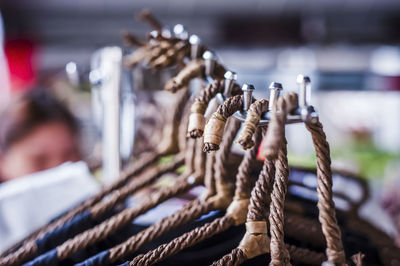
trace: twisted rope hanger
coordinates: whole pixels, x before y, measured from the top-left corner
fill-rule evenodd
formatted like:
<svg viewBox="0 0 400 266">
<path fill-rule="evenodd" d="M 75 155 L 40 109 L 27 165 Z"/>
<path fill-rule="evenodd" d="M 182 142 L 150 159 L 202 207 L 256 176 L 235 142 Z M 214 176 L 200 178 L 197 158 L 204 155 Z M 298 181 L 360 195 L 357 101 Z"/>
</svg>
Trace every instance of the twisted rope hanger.
<svg viewBox="0 0 400 266">
<path fill-rule="evenodd" d="M 151 226 L 132 237 L 123 243 L 115 247 L 110 250 L 110 262 L 112 263 L 131 254 L 139 249 L 143 245 L 152 241 L 167 232 L 197 218 L 213 210 L 224 209 L 228 206 L 232 199 L 232 196 L 228 193 L 230 189 L 226 189 L 226 184 L 218 185 L 218 181 L 223 178 L 218 176 L 224 174 L 221 170 L 220 172 L 216 172 L 216 178 L 217 187 L 215 195 L 211 195 L 209 191 L 207 192 L 206 197 L 203 196 L 189 203 L 183 208 L 172 215 Z M 231 146 L 236 132 L 239 129 L 234 126 L 232 126 L 227 128 L 227 133 L 224 139 L 222 152 L 215 156 L 222 161 L 226 160 L 227 156 L 226 155 L 230 153 Z M 223 162 L 223 165 L 218 167 L 226 167 L 226 163 Z M 197 142 L 201 144 L 201 139 Z"/>
<path fill-rule="evenodd" d="M 306 124 L 306 128 L 310 131 L 317 154 L 317 168 L 318 188 L 317 186 L 318 198 L 319 220 L 322 226 L 322 230 L 326 240 L 327 245 L 326 254 L 329 262 L 336 265 L 345 265 L 346 261 L 342 243 L 340 230 L 337 224 L 335 210 L 332 193 L 332 175 L 330 165 L 330 157 L 329 144 L 327 143 L 325 134 L 322 128 L 322 124 L 319 122 L 312 124 Z M 271 131 L 266 135 L 265 156 L 268 158 L 276 158 L 277 154 L 277 145 L 283 141 L 284 125 L 286 114 L 290 112 L 290 107 L 296 106 L 297 100 L 297 95 L 288 94 L 278 100 L 277 107 L 280 112 L 273 112 L 270 125 Z M 281 256 L 282 254 L 275 253 L 275 261 L 281 261 L 286 258 Z M 282 219 L 275 221 L 279 227 L 283 224 Z M 278 237 L 283 240 L 283 232 L 280 231 Z M 276 244 L 280 246 L 282 244 L 280 240 Z"/>
<path fill-rule="evenodd" d="M 189 118 L 188 135 L 193 138 L 198 138 L 202 136 L 204 131 L 205 123 L 205 119 L 204 115 L 206 111 L 210 101 L 219 93 L 223 93 L 225 87 L 224 86 L 225 80 L 216 80 L 212 83 L 208 84 L 204 90 L 196 97 L 190 111 L 191 111 Z M 237 95 L 242 93 L 240 87 L 236 84 L 234 84 L 231 94 L 233 96 Z"/>
<path fill-rule="evenodd" d="M 155 224 L 128 239 L 128 240 L 109 250 L 109 261 L 112 263 L 122 258 L 123 258 L 137 250 L 143 245 L 157 238 L 163 234 L 200 216 L 213 210 L 226 208 L 230 201 L 230 195 L 225 192 L 229 191 L 224 186 L 218 186 L 217 195 L 211 197 L 207 197 L 205 201 L 201 198 L 193 201 L 187 204 L 179 211 L 168 217 L 163 219 Z M 227 128 L 227 135 L 224 139 L 223 148 L 221 153 L 216 156 L 222 158 L 219 160 L 226 160 L 227 156 L 230 153 L 231 145 L 238 129 L 234 124 Z M 196 144 L 198 148 L 196 150 L 197 154 L 196 158 L 200 158 L 206 154 L 201 152 L 201 140 L 199 139 Z M 103 259 L 104 255 L 101 253 L 96 256 L 87 260 L 94 261 Z M 217 176 L 223 174 L 220 171 Z M 219 167 L 226 167 L 226 164 Z M 204 166 L 200 168 L 204 171 Z M 211 196 L 208 192 L 207 196 Z M 204 160 L 199 162 L 204 163 Z"/>
<path fill-rule="evenodd" d="M 218 107 L 217 111 L 212 114 L 205 127 L 204 134 L 204 144 L 203 151 L 207 152 L 219 149 L 219 144 L 221 143 L 222 137 L 227 119 L 231 116 L 237 111 L 242 109 L 243 101 L 243 95 L 238 95 L 228 98 L 223 104 Z M 233 119 L 238 122 L 240 126 L 240 121 Z"/>
<path fill-rule="evenodd" d="M 215 234 L 226 230 L 230 227 L 236 224 L 240 224 L 244 222 L 246 212 L 251 190 L 255 182 L 248 178 L 251 167 L 256 158 L 257 152 L 257 146 L 251 150 L 247 151 L 240 165 L 236 180 L 236 187 L 234 201 L 229 205 L 226 216 L 217 219 L 211 223 L 208 223 L 189 232 L 175 239 L 168 244 L 164 244 L 146 254 L 138 255 L 129 265 L 151 265 L 161 261 L 170 256 L 184 249 L 208 238 Z M 259 129 L 256 135 L 255 143 L 259 144 L 261 140 L 261 130 Z"/>
<path fill-rule="evenodd" d="M 171 255 L 172 255 L 187 247 L 191 246 L 211 236 L 227 229 L 231 226 L 241 224 L 245 222 L 251 188 L 254 186 L 254 182 L 249 179 L 249 173 L 252 164 L 256 158 L 258 145 L 261 140 L 261 129 L 258 129 L 258 132 L 255 137 L 256 146 L 247 152 L 240 166 L 236 181 L 236 187 L 234 200 L 229 207 L 226 215 L 209 224 L 207 224 L 177 238 L 170 243 L 162 245 L 155 250 L 151 251 L 144 255 L 138 256 L 130 265 L 149 265 L 160 261 Z M 260 107 L 265 104 L 268 106 L 268 101 L 254 102 L 256 112 L 262 112 L 264 108 Z M 233 101 L 232 104 L 238 104 Z"/>
<path fill-rule="evenodd" d="M 287 173 L 287 167 L 281 167 L 285 165 L 285 157 L 279 157 L 279 163 L 269 160 L 265 160 L 262 172 L 253 191 L 247 216 L 246 233 L 238 248 L 233 249 L 231 253 L 222 257 L 219 261 L 215 261 L 213 265 L 238 265 L 246 260 L 268 252 L 270 243 L 267 233 L 267 223 L 268 207 L 271 201 L 270 193 L 272 185 L 274 182 L 274 176 L 285 176 Z M 247 112 L 251 114 L 247 118 L 240 135 L 241 137 L 238 142 L 247 148 L 254 145 L 249 139 L 252 133 L 256 129 L 262 113 L 268 110 L 268 101 L 264 101 L 263 105 L 254 105 L 260 100 L 252 104 Z M 308 264 L 317 261 L 321 263 L 324 257 L 323 254 L 319 254 L 305 249 L 300 249 L 296 247 L 288 245 L 290 252 L 294 254 L 297 260 Z M 291 221 L 289 226 L 298 225 L 297 221 Z M 275 174 L 275 167 L 278 168 Z"/>
</svg>

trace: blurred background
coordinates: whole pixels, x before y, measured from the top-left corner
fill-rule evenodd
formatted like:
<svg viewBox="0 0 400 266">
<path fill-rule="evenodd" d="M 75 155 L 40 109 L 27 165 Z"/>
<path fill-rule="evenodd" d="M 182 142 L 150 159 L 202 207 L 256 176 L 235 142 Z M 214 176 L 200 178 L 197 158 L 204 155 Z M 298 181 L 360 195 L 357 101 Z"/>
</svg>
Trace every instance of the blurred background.
<svg viewBox="0 0 400 266">
<path fill-rule="evenodd" d="M 238 83 L 248 82 L 254 84 L 257 96 L 267 97 L 269 82 L 276 81 L 282 83 L 286 91 L 296 90 L 296 76 L 300 73 L 310 76 L 313 88 L 312 103 L 319 112 L 330 142 L 334 168 L 356 173 L 369 181 L 375 202 L 382 202 L 385 197 L 400 187 L 400 2 L 396 0 L 283 1 L 279 0 L 266 1 L 258 0 L 239 1 L 235 0 L 223 1 L 166 0 L 162 1 L 126 0 L 103 1 L 95 0 L 77 0 L 63 1 L 51 0 L 31 1 L 1 0 L 0 6 L 4 27 L 4 49 L 8 64 L 9 83 L 0 88 L 2 102 L 11 94 L 42 87 L 50 88 L 66 101 L 73 112 L 82 122 L 83 136 L 86 155 L 92 154 L 96 147 L 94 123 L 91 114 L 91 90 L 84 86 L 71 86 L 71 76 L 68 80 L 68 69 L 79 72 L 80 78 L 90 71 L 91 57 L 96 50 L 105 46 L 122 46 L 121 31 L 125 30 L 144 37 L 151 30 L 148 26 L 135 20 L 135 14 L 148 7 L 165 25 L 183 24 L 189 32 L 197 34 L 207 46 L 215 50 L 222 63 L 238 73 Z M 310 137 L 306 133 L 303 125 L 288 126 L 289 160 L 294 165 L 313 166 L 315 157 Z"/>
<path fill-rule="evenodd" d="M 33 1 L 12 1 L 2 0 L 0 4 L 5 30 L 5 51 L 9 64 L 11 92 L 38 87 L 59 86 L 60 93 L 70 97 L 79 92 L 70 90 L 62 84 L 66 80 L 65 67 L 68 62 L 74 62 L 82 73 L 89 70 L 91 56 L 96 49 L 111 45 L 122 45 L 120 32 L 125 29 L 143 37 L 150 30 L 147 25 L 135 21 L 134 15 L 147 6 L 166 25 L 183 24 L 189 31 L 201 37 L 204 43 L 215 50 L 223 63 L 238 73 L 239 82 L 252 82 L 260 94 L 267 93 L 268 84 L 272 81 L 281 82 L 286 90 L 296 90 L 295 76 L 300 73 L 309 75 L 313 83 L 313 103 L 318 109 L 326 126 L 336 162 L 342 166 L 359 172 L 367 178 L 382 178 L 385 173 L 391 175 L 391 168 L 397 168 L 400 148 L 400 125 L 399 121 L 400 107 L 400 15 L 400 3 L 394 0 L 344 1 L 216 1 L 132 1 L 128 0 L 106 1 L 83 1 L 75 0 L 63 2 L 51 0 Z M 90 115 L 90 105 L 80 103 L 91 98 L 82 93 L 72 102 L 78 115 L 88 119 Z M 310 143 L 299 141 L 292 148 L 294 155 L 302 153 Z"/>
</svg>

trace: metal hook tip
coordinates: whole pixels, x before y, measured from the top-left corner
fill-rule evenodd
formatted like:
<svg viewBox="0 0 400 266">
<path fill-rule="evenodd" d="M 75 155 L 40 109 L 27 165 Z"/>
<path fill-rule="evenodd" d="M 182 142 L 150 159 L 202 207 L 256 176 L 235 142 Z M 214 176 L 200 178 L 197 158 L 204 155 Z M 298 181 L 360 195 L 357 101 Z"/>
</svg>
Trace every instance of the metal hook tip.
<svg viewBox="0 0 400 266">
<path fill-rule="evenodd" d="M 274 90 L 282 90 L 283 88 L 281 83 L 275 82 L 271 82 L 270 87 L 269 85 L 269 89 Z"/>
<path fill-rule="evenodd" d="M 227 71 L 226 73 L 225 71 L 224 77 L 225 79 L 230 80 L 235 80 L 235 81 L 237 80 L 237 76 L 236 72 L 231 71 Z"/>
<path fill-rule="evenodd" d="M 309 77 L 307 76 L 305 76 L 301 74 L 298 75 L 296 80 L 298 84 L 309 83 L 311 83 L 311 81 Z"/>
<path fill-rule="evenodd" d="M 242 91 L 254 91 L 255 89 L 253 85 L 251 84 L 245 84 L 247 83 L 243 84 L 242 89 Z"/>
</svg>

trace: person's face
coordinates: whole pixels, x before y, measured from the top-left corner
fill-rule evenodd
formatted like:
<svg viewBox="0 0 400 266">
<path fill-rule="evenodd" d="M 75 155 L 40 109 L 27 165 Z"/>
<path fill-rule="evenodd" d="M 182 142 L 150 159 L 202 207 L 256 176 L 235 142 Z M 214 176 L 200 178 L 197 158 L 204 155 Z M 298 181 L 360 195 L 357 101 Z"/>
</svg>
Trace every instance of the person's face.
<svg viewBox="0 0 400 266">
<path fill-rule="evenodd" d="M 32 173 L 57 166 L 66 161 L 76 161 L 81 160 L 78 145 L 77 138 L 66 125 L 58 122 L 52 122 L 37 126 L 31 133 L 12 145 L 0 158 L 0 177 L 5 181 L 13 179 Z"/>
</svg>

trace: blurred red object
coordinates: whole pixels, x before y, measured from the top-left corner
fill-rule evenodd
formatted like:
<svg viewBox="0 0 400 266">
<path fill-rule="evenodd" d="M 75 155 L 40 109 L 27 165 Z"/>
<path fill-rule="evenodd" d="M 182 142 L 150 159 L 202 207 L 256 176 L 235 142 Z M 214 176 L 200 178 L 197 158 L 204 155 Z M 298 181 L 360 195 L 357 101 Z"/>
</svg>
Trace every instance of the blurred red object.
<svg viewBox="0 0 400 266">
<path fill-rule="evenodd" d="M 23 39 L 17 39 L 13 40 L 9 40 L 5 42 L 5 52 L 8 63 L 9 68 L 10 82 L 11 92 L 14 92 L 23 90 L 30 89 L 35 82 L 36 76 L 34 57 L 36 49 L 34 44 L 32 41 Z"/>
</svg>

